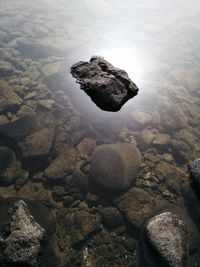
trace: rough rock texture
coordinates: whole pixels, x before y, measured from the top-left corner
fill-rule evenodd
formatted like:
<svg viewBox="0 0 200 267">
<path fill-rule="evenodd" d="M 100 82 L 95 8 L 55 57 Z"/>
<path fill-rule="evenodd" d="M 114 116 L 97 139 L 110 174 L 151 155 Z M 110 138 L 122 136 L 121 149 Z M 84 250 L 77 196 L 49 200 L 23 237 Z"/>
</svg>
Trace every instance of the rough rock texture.
<svg viewBox="0 0 200 267">
<path fill-rule="evenodd" d="M 1 238 L 1 243 L 4 248 L 3 251 L 3 256 L 10 265 L 11 263 L 22 266 L 26 264 L 29 266 L 38 266 L 38 255 L 41 246 L 39 242 L 43 239 L 45 231 L 40 225 L 36 223 L 34 219 L 31 215 L 25 202 L 21 200 L 15 203 L 14 213 L 12 217 L 12 221 L 10 227 L 10 233 L 8 237 L 4 239 Z"/>
<path fill-rule="evenodd" d="M 54 126 L 48 128 L 44 128 L 34 133 L 27 137 L 26 137 L 24 141 L 19 143 L 20 147 L 22 151 L 22 158 L 42 156 L 44 156 L 48 155 L 52 145 L 54 134 Z"/>
<path fill-rule="evenodd" d="M 42 129 L 52 127 L 54 124 L 54 116 L 52 113 L 48 112 L 42 112 L 32 115 L 27 115 L 13 122 L 2 125 L 0 125 L 0 134 L 2 134 L 17 141 L 21 141 L 22 140 L 33 133 Z"/>
<path fill-rule="evenodd" d="M 73 77 L 77 79 L 77 82 L 81 84 L 81 88 L 88 94 L 98 107 L 104 110 L 111 111 L 118 111 L 122 107 L 124 103 L 137 94 L 138 90 L 137 86 L 131 81 L 125 71 L 114 67 L 103 58 L 97 56 L 93 56 L 90 60 L 90 62 L 84 62 L 82 61 L 75 64 L 71 67 L 71 72 Z"/>
<path fill-rule="evenodd" d="M 127 219 L 128 221 L 136 227 L 140 228 L 142 225 L 144 221 L 149 215 L 151 212 L 154 205 L 151 195 L 140 188 L 132 188 L 125 194 L 124 194 L 119 198 L 115 200 L 115 203 L 118 208 L 121 212 Z"/>
<path fill-rule="evenodd" d="M 22 103 L 22 99 L 18 96 L 6 82 L 2 80 L 0 80 L 0 113 L 5 112 L 9 110 L 10 111 L 15 111 L 19 108 Z"/>
<path fill-rule="evenodd" d="M 122 225 L 123 225 L 123 217 L 121 213 L 119 212 L 117 208 L 113 207 L 108 207 L 104 208 L 101 212 L 101 213 L 103 220 L 104 224 L 110 228 L 113 228 L 118 227 Z"/>
<path fill-rule="evenodd" d="M 0 149 L 0 185 L 3 186 L 8 186 L 13 183 L 18 179 L 25 181 L 28 179 L 28 175 L 29 175 L 27 171 L 21 168 L 21 163 L 18 161 L 17 160 L 15 154 L 10 148 L 3 146 L 1 146 Z"/>
<path fill-rule="evenodd" d="M 90 175 L 91 180 L 96 184 L 100 185 L 106 189 L 113 191 L 122 191 L 128 188 L 137 175 L 141 160 L 141 155 L 139 150 L 134 146 L 130 144 L 124 143 L 125 144 L 121 143 L 117 144 L 110 144 L 98 146 L 95 150 L 91 160 Z"/>
<path fill-rule="evenodd" d="M 11 63 L 3 61 L 0 61 L 0 76 L 3 77 L 11 75 L 13 71 L 13 67 Z"/>
<path fill-rule="evenodd" d="M 146 231 L 147 237 L 150 243 L 153 247 L 159 254 L 164 261 L 169 265 L 167 266 L 176 267 L 180 267 L 185 266 L 186 252 L 186 232 L 184 222 L 174 214 L 170 212 L 164 212 L 154 217 L 147 222 L 146 227 Z"/>
<path fill-rule="evenodd" d="M 195 162 L 194 160 L 191 166 L 191 171 L 192 177 L 194 181 L 194 183 L 196 183 L 199 187 L 200 185 L 200 159 L 196 159 Z"/>
</svg>

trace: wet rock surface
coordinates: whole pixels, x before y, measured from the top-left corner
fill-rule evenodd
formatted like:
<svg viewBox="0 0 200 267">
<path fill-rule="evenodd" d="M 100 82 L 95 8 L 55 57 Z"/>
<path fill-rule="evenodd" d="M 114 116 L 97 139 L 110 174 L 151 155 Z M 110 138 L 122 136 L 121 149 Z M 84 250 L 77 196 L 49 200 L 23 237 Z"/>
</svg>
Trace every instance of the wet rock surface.
<svg viewBox="0 0 200 267">
<path fill-rule="evenodd" d="M 187 249 L 186 240 L 186 227 L 183 221 L 174 214 L 170 212 L 164 212 L 154 217 L 147 222 L 146 227 L 146 231 L 147 237 L 149 241 L 153 247 L 159 254 L 164 262 L 169 266 L 178 267 L 186 266 L 186 254 L 187 256 L 186 247 Z"/>
<path fill-rule="evenodd" d="M 94 56 L 90 60 L 90 62 L 85 62 L 81 61 L 75 64 L 71 68 L 71 72 L 74 78 L 76 78 L 78 83 L 80 83 L 81 87 L 91 98 L 95 104 L 99 107 L 104 110 L 111 111 L 118 111 L 122 107 L 124 103 L 137 94 L 138 90 L 137 86 L 131 81 L 125 71 L 114 67 L 102 57 Z"/>
<path fill-rule="evenodd" d="M 108 190 L 113 191 L 122 191 L 128 188 L 132 182 L 136 179 L 141 160 L 141 155 L 139 150 L 134 146 L 130 144 L 122 144 L 114 144 L 102 145 L 96 148 L 93 155 L 91 160 L 90 175 L 92 181 L 98 185 Z"/>
<path fill-rule="evenodd" d="M 12 219 L 9 236 L 5 240 L 1 239 L 1 245 L 4 247 L 3 256 L 8 264 L 20 264 L 23 266 L 27 265 L 30 266 L 38 266 L 38 255 L 41 247 L 40 243 L 44 237 L 45 231 L 40 225 L 36 223 L 34 219 L 30 214 L 27 206 L 24 201 L 20 200 L 15 203 L 14 210 L 12 217 Z"/>
</svg>

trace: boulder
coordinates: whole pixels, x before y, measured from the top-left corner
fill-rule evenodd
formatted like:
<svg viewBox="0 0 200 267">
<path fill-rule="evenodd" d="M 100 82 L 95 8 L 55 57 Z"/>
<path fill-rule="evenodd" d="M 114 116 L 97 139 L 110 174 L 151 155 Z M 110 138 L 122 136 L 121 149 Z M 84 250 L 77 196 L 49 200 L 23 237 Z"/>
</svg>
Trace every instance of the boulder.
<svg viewBox="0 0 200 267">
<path fill-rule="evenodd" d="M 141 154 L 139 150 L 134 146 L 130 144 L 126 143 L 120 143 L 116 144 L 111 144 L 101 145 L 96 148 L 93 153 L 91 161 L 91 165 L 89 173 L 92 182 L 108 190 L 113 191 L 122 191 L 127 189 L 136 178 L 141 161 Z"/>
<path fill-rule="evenodd" d="M 119 111 L 123 104 L 131 98 L 137 95 L 138 89 L 136 85 L 130 80 L 127 73 L 123 70 L 116 68 L 106 61 L 103 57 L 93 56 L 90 60 L 90 62 L 85 62 L 81 61 L 75 64 L 71 68 L 72 77 L 76 78 L 78 83 L 80 83 L 81 87 L 91 98 L 94 103 L 99 107 L 104 110 L 109 111 Z"/>
<path fill-rule="evenodd" d="M 22 103 L 22 99 L 18 96 L 6 82 L 2 80 L 0 80 L 0 113 L 5 112 L 11 111 L 15 111 L 19 108 Z"/>
</svg>

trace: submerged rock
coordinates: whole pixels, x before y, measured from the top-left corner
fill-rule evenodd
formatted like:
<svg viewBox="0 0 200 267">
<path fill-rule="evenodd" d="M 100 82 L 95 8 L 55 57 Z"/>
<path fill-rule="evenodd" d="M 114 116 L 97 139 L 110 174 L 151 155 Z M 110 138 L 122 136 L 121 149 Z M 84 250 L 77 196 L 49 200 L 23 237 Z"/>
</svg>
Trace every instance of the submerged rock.
<svg viewBox="0 0 200 267">
<path fill-rule="evenodd" d="M 120 211 L 132 225 L 138 228 L 140 228 L 145 220 L 149 215 L 151 212 L 154 205 L 151 195 L 147 192 L 140 188 L 131 188 L 128 192 L 124 194 L 119 198 L 115 200 L 115 203 L 117 207 Z"/>
<path fill-rule="evenodd" d="M 45 231 L 40 225 L 36 223 L 34 219 L 31 215 L 27 206 L 24 201 L 20 200 L 15 203 L 14 212 L 10 226 L 10 233 L 8 237 L 4 239 L 2 237 L 0 241 L 3 248 L 1 257 L 4 258 L 4 261 L 13 266 L 38 266 L 38 255 L 40 251 L 41 247 L 40 241 L 43 239 Z"/>
<path fill-rule="evenodd" d="M 180 267 L 185 266 L 186 254 L 186 229 L 184 223 L 181 219 L 171 212 L 164 212 L 149 220 L 146 225 L 146 234 L 149 241 L 152 246 L 160 256 L 163 261 L 168 265 L 166 266 L 175 267 Z"/>
<path fill-rule="evenodd" d="M 81 87 L 91 98 L 95 104 L 103 110 L 110 111 L 119 111 L 123 104 L 131 98 L 137 95 L 138 89 L 136 85 L 130 80 L 127 73 L 123 70 L 116 68 L 106 61 L 103 57 L 93 56 L 90 60 L 90 62 L 81 61 L 75 64 L 71 68 L 72 77 L 76 78 L 78 83 L 80 83 Z"/>
<path fill-rule="evenodd" d="M 25 181 L 27 180 L 29 175 L 27 171 L 21 168 L 21 163 L 18 161 L 17 160 L 15 154 L 11 149 L 7 147 L 1 146 L 0 149 L 0 185 L 3 186 L 8 186 L 15 182 L 16 180 L 21 179 Z"/>
<path fill-rule="evenodd" d="M 13 67 L 11 63 L 10 62 L 0 61 L 0 76 L 3 77 L 11 75 L 13 71 Z"/>
<path fill-rule="evenodd" d="M 19 108 L 22 103 L 22 99 L 18 96 L 6 82 L 2 80 L 0 80 L 0 112 L 15 111 Z"/>
<path fill-rule="evenodd" d="M 95 150 L 91 160 L 90 175 L 91 180 L 96 184 L 97 184 L 108 190 L 113 191 L 122 191 L 128 188 L 132 182 L 136 179 L 141 160 L 141 155 L 139 150 L 134 146 L 130 144 L 124 143 L 120 143 L 118 144 L 110 144 L 98 146 Z"/>
</svg>

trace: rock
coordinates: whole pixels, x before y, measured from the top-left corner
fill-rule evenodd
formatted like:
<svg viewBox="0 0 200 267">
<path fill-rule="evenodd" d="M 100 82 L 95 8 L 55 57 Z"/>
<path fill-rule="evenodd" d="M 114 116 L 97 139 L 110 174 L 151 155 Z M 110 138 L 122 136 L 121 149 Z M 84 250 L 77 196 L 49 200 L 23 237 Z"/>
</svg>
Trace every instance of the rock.
<svg viewBox="0 0 200 267">
<path fill-rule="evenodd" d="M 148 221 L 145 228 L 147 237 L 150 243 L 166 264 L 171 267 L 181 267 L 185 266 L 186 254 L 186 229 L 183 221 L 176 215 L 170 212 L 164 212 L 154 217 Z"/>
<path fill-rule="evenodd" d="M 42 100 L 38 100 L 37 103 L 39 109 L 51 111 L 52 109 L 56 107 L 56 102 L 54 100 L 50 99 L 40 99 Z"/>
<path fill-rule="evenodd" d="M 168 144 L 169 144 L 170 136 L 167 134 L 158 133 L 157 135 L 156 133 L 154 140 L 153 139 L 153 144 L 159 146 L 164 146 Z"/>
<path fill-rule="evenodd" d="M 26 137 L 23 141 L 18 143 L 18 144 L 21 149 L 21 155 L 25 166 L 29 165 L 34 172 L 43 169 L 48 164 L 48 160 L 47 158 L 50 152 L 51 147 L 52 147 L 54 135 L 54 125 L 51 126 L 53 127 L 45 128 L 44 128 Z"/>
<path fill-rule="evenodd" d="M 2 242 L 0 248 L 0 266 L 13 267 L 28 267 L 32 266 L 36 267 L 41 266 L 47 267 L 48 266 L 61 266 L 57 263 L 59 262 L 55 254 L 55 242 L 56 224 L 54 216 L 50 211 L 50 209 L 43 205 L 40 196 L 38 200 L 24 200 L 16 198 L 0 198 L 0 210 L 1 214 L 0 221 L 0 234 Z"/>
<path fill-rule="evenodd" d="M 169 143 L 173 153 L 174 158 L 175 158 L 178 163 L 184 163 L 190 160 L 190 155 L 192 152 L 192 150 L 190 146 L 185 142 L 179 139 L 171 139 Z"/>
<path fill-rule="evenodd" d="M 17 50 L 23 54 L 25 56 L 29 58 L 34 59 L 46 58 L 50 56 L 64 56 L 65 53 L 67 49 L 66 48 L 66 44 L 65 42 L 65 48 L 63 43 L 61 48 L 60 44 L 63 42 L 64 44 L 63 38 L 56 38 L 48 37 L 40 39 L 34 39 L 21 37 L 14 40 L 13 46 L 15 46 Z"/>
<path fill-rule="evenodd" d="M 76 154 L 74 150 L 68 150 L 58 155 L 52 162 L 45 170 L 44 172 L 45 176 L 47 179 L 56 180 L 65 178 L 65 176 L 71 174 L 73 171 L 74 163 L 76 159 Z"/>
<path fill-rule="evenodd" d="M 1 80 L 0 81 L 0 112 L 15 111 L 19 108 L 22 103 L 22 99 L 15 93 L 14 92 L 10 86 L 5 81 Z"/>
<path fill-rule="evenodd" d="M 11 63 L 3 61 L 0 61 L 0 77 L 10 76 L 13 72 L 13 67 Z"/>
<path fill-rule="evenodd" d="M 0 125 L 6 124 L 10 122 L 9 121 L 8 117 L 4 115 L 0 115 Z"/>
<path fill-rule="evenodd" d="M 7 147 L 2 146 L 1 148 L 0 146 L 0 185 L 3 186 L 8 186 L 15 182 L 18 179 L 24 179 L 25 181 L 28 179 L 28 175 L 29 175 L 27 171 L 21 168 L 21 163 L 18 161 L 17 160 L 15 154 L 12 150 Z"/>
<path fill-rule="evenodd" d="M 92 156 L 91 163 L 90 171 L 89 172 L 92 182 L 104 188 L 113 192 L 116 191 L 122 191 L 128 188 L 132 182 L 136 179 L 141 160 L 141 155 L 139 150 L 134 146 L 130 144 L 124 143 L 120 143 L 116 144 L 109 144 L 98 146 L 95 150 Z"/>
<path fill-rule="evenodd" d="M 39 113 L 28 115 L 18 119 L 18 120 L 12 122 L 4 125 L 0 125 L 0 134 L 2 134 L 17 141 L 21 141 L 28 136 L 35 132 L 45 128 L 51 128 L 54 124 L 54 116 L 52 113 L 48 112 L 43 112 Z"/>
<path fill-rule="evenodd" d="M 19 143 L 20 149 L 21 147 L 22 158 L 44 156 L 48 155 L 52 145 L 54 134 L 54 127 L 50 128 L 44 128 L 26 137 L 24 141 Z"/>
<path fill-rule="evenodd" d="M 137 86 L 131 81 L 125 71 L 114 67 L 103 58 L 97 56 L 93 56 L 90 60 L 90 62 L 84 62 L 82 61 L 75 64 L 71 67 L 71 72 L 73 77 L 77 79 L 77 82 L 81 84 L 81 88 L 89 95 L 94 103 L 99 107 L 104 110 L 111 111 L 118 111 L 122 107 L 124 103 L 137 94 L 138 90 Z"/>
<path fill-rule="evenodd" d="M 12 221 L 10 227 L 10 232 L 9 236 L 5 239 L 0 241 L 4 245 L 3 256 L 5 261 L 14 266 L 18 264 L 32 266 L 38 266 L 38 258 L 41 246 L 40 242 L 44 237 L 45 230 L 41 226 L 35 222 L 34 218 L 31 215 L 27 206 L 24 201 L 20 200 L 15 204 L 14 213 L 12 217 Z"/>
<path fill-rule="evenodd" d="M 141 109 L 142 110 L 137 110 L 130 112 L 130 116 L 133 120 L 136 125 L 141 128 L 145 128 L 149 125 L 152 124 L 152 118 L 151 114 L 150 114 L 145 111 Z"/>
<path fill-rule="evenodd" d="M 173 131 L 184 128 L 187 126 L 187 118 L 184 114 L 182 110 L 179 109 L 181 108 L 176 108 L 173 106 L 169 106 L 166 108 L 161 106 L 160 110 L 161 116 L 161 123 L 166 130 L 169 131 Z"/>
<path fill-rule="evenodd" d="M 200 159 L 197 159 L 193 161 L 191 165 L 191 171 L 190 169 L 191 174 L 194 184 L 196 184 L 199 188 L 200 184 Z"/>
<path fill-rule="evenodd" d="M 150 145 L 152 143 L 155 136 L 150 130 L 145 129 L 145 130 L 142 131 L 141 134 L 142 143 L 145 145 Z"/>
<path fill-rule="evenodd" d="M 140 228 L 145 220 L 149 215 L 151 212 L 154 205 L 151 195 L 143 190 L 144 189 L 137 188 L 133 188 L 119 198 L 115 200 L 115 203 L 117 207 L 130 223 L 134 225 L 135 227 Z"/>
<path fill-rule="evenodd" d="M 66 244 L 65 246 L 70 244 L 73 246 L 75 246 L 81 243 L 86 240 L 89 236 L 90 235 L 100 229 L 100 225 L 101 221 L 100 215 L 96 214 L 91 214 L 87 209 L 83 210 L 82 210 L 75 208 L 71 208 L 66 211 L 61 209 L 58 214 L 57 219 L 60 220 L 60 224 L 63 229 L 64 233 L 63 234 L 63 238 L 68 239 Z"/>
<path fill-rule="evenodd" d="M 106 207 L 108 208 L 104 208 L 101 212 L 101 216 L 102 214 L 103 221 L 107 227 L 108 226 L 110 228 L 115 228 L 120 226 L 123 225 L 123 217 L 121 213 L 114 207 Z"/>
</svg>

